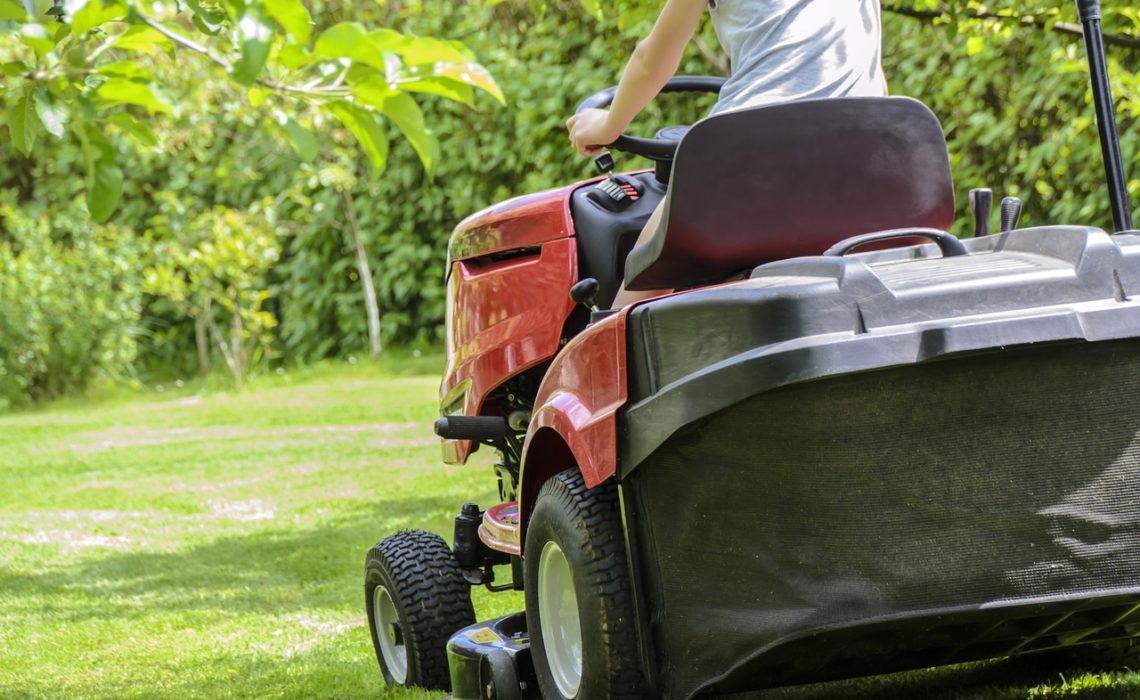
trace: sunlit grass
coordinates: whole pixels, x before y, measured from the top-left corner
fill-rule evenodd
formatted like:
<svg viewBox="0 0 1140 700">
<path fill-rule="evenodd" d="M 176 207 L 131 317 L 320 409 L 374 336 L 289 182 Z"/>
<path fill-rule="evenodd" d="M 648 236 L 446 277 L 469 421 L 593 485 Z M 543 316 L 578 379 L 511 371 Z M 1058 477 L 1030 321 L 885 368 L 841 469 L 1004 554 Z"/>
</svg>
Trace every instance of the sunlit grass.
<svg viewBox="0 0 1140 700">
<path fill-rule="evenodd" d="M 420 527 L 447 534 L 458 506 L 467 500 L 490 501 L 494 482 L 484 460 L 464 469 L 440 464 L 438 443 L 430 431 L 438 380 L 357 364 L 264 378 L 243 390 L 197 396 L 193 388 L 64 405 L 0 418 L 0 696 L 144 697 L 378 697 L 384 693 L 363 620 L 363 553 L 380 537 L 401 528 Z M 475 599 L 482 614 L 500 614 L 519 604 L 515 596 L 493 597 L 480 590 Z"/>
<path fill-rule="evenodd" d="M 422 527 L 448 536 L 455 511 L 468 499 L 490 504 L 495 487 L 486 454 L 464 468 L 442 466 L 430 425 L 436 414 L 437 379 L 428 373 L 440 358 L 409 358 L 380 365 L 336 365 L 257 378 L 239 391 L 192 383 L 67 403 L 0 418 L 0 697 L 153 697 L 430 698 L 440 694 L 383 689 L 364 622 L 362 580 L 364 552 L 377 538 L 401 528 Z M 841 698 L 1003 699 L 1071 697 L 1110 699 L 1140 697 L 1140 676 L 1124 670 L 1102 673 L 1002 662 L 762 693 L 759 697 L 786 700 Z M 475 604 L 483 617 L 502 614 L 520 606 L 519 596 L 477 591 Z"/>
</svg>

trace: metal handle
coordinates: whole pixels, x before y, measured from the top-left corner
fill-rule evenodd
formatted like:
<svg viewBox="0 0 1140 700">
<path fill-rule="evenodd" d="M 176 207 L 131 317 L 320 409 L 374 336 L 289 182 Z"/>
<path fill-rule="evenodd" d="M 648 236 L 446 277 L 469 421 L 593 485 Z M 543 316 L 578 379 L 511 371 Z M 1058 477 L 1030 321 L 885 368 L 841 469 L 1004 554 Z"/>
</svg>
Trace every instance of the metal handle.
<svg viewBox="0 0 1140 700">
<path fill-rule="evenodd" d="M 505 439 L 509 433 L 506 418 L 494 416 L 449 416 L 438 419 L 434 426 L 436 434 L 441 438 L 453 440 L 469 440 L 481 442 Z"/>
<path fill-rule="evenodd" d="M 944 257 L 949 257 L 967 255 L 968 251 L 959 239 L 946 232 L 935 229 L 919 228 L 911 229 L 897 229 L 871 233 L 852 237 L 844 240 L 825 251 L 824 256 L 842 256 L 861 246 L 871 243 L 909 237 L 921 237 L 929 239 L 939 247 Z"/>
<path fill-rule="evenodd" d="M 1132 229 L 1132 214 L 1117 127 L 1115 111 L 1111 90 L 1101 22 L 1101 11 L 1099 0 L 1077 0 L 1078 11 L 1083 28 L 1100 140 L 1115 229 L 1119 232 Z"/>
</svg>

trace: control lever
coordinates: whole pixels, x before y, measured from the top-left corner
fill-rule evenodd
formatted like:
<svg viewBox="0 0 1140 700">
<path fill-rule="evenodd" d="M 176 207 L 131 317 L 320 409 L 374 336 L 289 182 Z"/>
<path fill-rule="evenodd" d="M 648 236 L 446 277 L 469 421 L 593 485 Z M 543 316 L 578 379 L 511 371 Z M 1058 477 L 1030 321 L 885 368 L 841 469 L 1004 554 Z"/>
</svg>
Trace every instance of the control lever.
<svg viewBox="0 0 1140 700">
<path fill-rule="evenodd" d="M 571 287 L 569 294 L 571 300 L 578 304 L 584 305 L 593 313 L 600 313 L 597 303 L 597 297 L 600 287 L 598 280 L 594 278 L 585 278 L 580 281 Z"/>
<path fill-rule="evenodd" d="M 969 203 L 974 219 L 974 237 L 982 237 L 990 234 L 990 220 L 993 204 L 993 193 L 991 189 L 985 188 L 970 189 L 969 196 Z"/>
<path fill-rule="evenodd" d="M 1021 217 L 1023 204 L 1019 198 L 1011 196 L 1007 196 L 1002 200 L 1000 212 L 1001 216 L 1001 229 L 1002 233 L 1012 231 L 1017 227 Z"/>
</svg>

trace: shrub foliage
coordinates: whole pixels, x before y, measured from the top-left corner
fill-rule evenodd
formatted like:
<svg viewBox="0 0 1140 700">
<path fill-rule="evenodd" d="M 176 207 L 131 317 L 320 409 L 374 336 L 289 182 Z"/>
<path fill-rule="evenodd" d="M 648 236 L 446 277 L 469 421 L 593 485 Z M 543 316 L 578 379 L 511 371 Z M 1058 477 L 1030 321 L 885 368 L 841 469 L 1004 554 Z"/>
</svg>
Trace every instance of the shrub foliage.
<svg viewBox="0 0 1140 700">
<path fill-rule="evenodd" d="M 498 200 L 593 175 L 591 165 L 569 151 L 563 123 L 580 99 L 615 82 L 624 58 L 647 29 L 660 2 L 643 0 L 614 7 L 592 2 L 410 0 L 361 4 L 320 0 L 311 5 L 315 36 L 346 21 L 397 29 L 405 36 L 462 37 L 467 54 L 489 68 L 508 106 L 504 108 L 487 92 L 420 91 L 413 127 L 377 113 L 373 143 L 390 142 L 383 172 L 358 154 L 362 130 L 328 104 L 286 99 L 222 74 L 210 62 L 176 61 L 162 53 L 109 57 L 147 65 L 147 81 L 173 108 L 151 115 L 145 105 L 121 104 L 99 109 L 99 155 L 110 153 L 123 178 L 113 226 L 90 225 L 71 203 L 90 191 L 92 146 L 73 131 L 41 134 L 31 158 L 14 138 L 0 139 L 0 189 L 9 203 L 0 237 L 5 266 L 33 268 L 22 246 L 45 247 L 34 267 L 90 285 L 113 278 L 118 288 L 88 286 L 114 313 L 123 341 L 94 349 L 88 365 L 120 372 L 191 374 L 205 363 L 244 370 L 267 361 L 300 361 L 367 352 L 370 338 L 356 244 L 364 248 L 379 307 L 380 335 L 388 342 L 432 344 L 441 336 L 446 239 L 459 219 Z M 969 228 L 964 191 L 979 185 L 1026 199 L 1025 225 L 1056 222 L 1110 225 L 1097 137 L 1073 3 L 1063 0 L 1024 4 L 967 0 L 884 1 L 885 65 L 893 93 L 913 96 L 929 104 L 946 126 L 960 198 L 959 233 Z M 1140 13 L 1128 0 L 1105 0 L 1105 29 L 1115 38 L 1109 52 L 1132 198 L 1140 198 Z M 0 362 L 9 367 L 32 348 L 50 348 L 70 331 L 32 323 L 24 286 L 0 280 Z M 640 134 L 699 118 L 712 103 L 675 96 L 661 99 L 634 124 Z M 683 60 L 682 73 L 723 73 L 725 60 L 707 23 Z M 8 392 L 46 396 L 81 384 L 86 374 L 49 378 L 59 363 Z M 269 69 L 298 39 L 277 19 Z M 5 118 L 10 137 L 22 127 L 13 120 L 23 92 L 7 91 Z M 27 47 L 0 34 L 0 65 Z M 208 299 L 216 334 L 207 328 L 203 361 L 202 318 Z M 66 268 L 68 256 L 86 256 L 82 275 Z M 633 169 L 647 164 L 619 154 L 619 167 Z M 241 39 L 228 55 L 240 61 Z"/>
</svg>

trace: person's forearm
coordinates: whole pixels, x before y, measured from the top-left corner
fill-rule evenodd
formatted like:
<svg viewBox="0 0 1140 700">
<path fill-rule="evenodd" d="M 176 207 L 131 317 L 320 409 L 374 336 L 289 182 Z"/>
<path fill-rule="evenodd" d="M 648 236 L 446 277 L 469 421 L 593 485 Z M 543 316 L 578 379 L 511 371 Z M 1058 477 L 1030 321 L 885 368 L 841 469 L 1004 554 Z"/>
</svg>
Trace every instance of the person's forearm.
<svg viewBox="0 0 1140 700">
<path fill-rule="evenodd" d="M 675 73 L 679 64 L 680 56 L 670 62 L 667 57 L 654 56 L 650 43 L 640 42 L 634 51 L 621 77 L 610 111 L 609 123 L 616 132 L 624 132 L 635 116 L 659 93 L 662 88 Z"/>
</svg>

